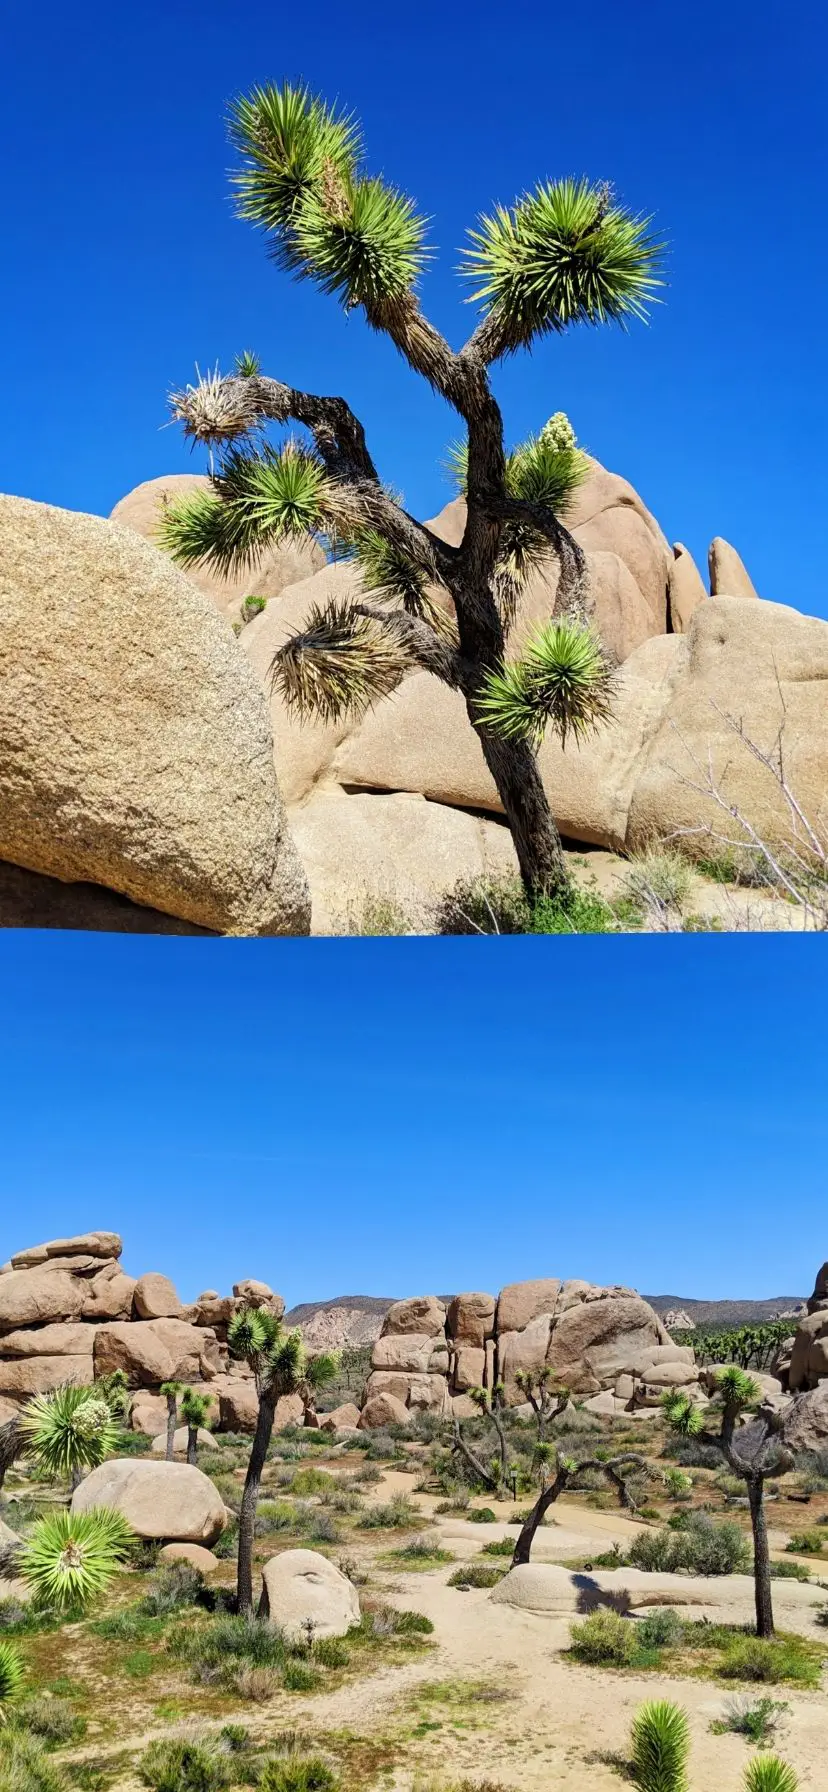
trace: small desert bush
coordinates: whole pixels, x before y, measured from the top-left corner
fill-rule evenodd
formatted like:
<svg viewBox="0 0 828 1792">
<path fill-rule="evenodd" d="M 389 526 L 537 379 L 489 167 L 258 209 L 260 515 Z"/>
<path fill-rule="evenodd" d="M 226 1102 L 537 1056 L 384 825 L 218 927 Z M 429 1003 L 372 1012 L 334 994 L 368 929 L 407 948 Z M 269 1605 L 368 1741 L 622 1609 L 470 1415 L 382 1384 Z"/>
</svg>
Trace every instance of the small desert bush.
<svg viewBox="0 0 828 1792">
<path fill-rule="evenodd" d="M 333 1792 L 338 1784 L 336 1776 L 328 1764 L 318 1756 L 303 1757 L 289 1754 L 287 1756 L 273 1758 L 266 1762 L 258 1778 L 259 1792 Z"/>
<path fill-rule="evenodd" d="M 677 1647 L 683 1639 L 684 1627 L 682 1621 L 677 1612 L 671 1608 L 658 1611 L 653 1611 L 637 1623 L 636 1632 L 639 1645 L 644 1650 Z"/>
<path fill-rule="evenodd" d="M 232 1676 L 242 1663 L 257 1667 L 282 1668 L 288 1657 L 288 1649 L 281 1631 L 276 1626 L 250 1616 L 227 1614 L 217 1617 L 202 1625 L 181 1625 L 169 1635 L 167 1647 L 174 1657 L 190 1663 L 197 1671 L 216 1670 L 221 1677 Z"/>
<path fill-rule="evenodd" d="M 357 1521 L 360 1529 L 381 1529 L 412 1528 L 422 1523 L 422 1516 L 407 1494 L 395 1494 L 389 1502 L 366 1508 Z"/>
<path fill-rule="evenodd" d="M 400 1610 L 384 1605 L 379 1605 L 363 1612 L 360 1624 L 347 1633 L 349 1642 L 368 1641 L 396 1636 L 401 1637 L 432 1635 L 434 1628 L 432 1621 L 420 1613 L 410 1610 Z"/>
<path fill-rule="evenodd" d="M 770 1562 L 770 1572 L 771 1578 L 788 1579 L 794 1579 L 801 1582 L 809 1581 L 811 1576 L 809 1567 L 805 1563 L 793 1560 L 789 1561 L 778 1560 Z"/>
<path fill-rule="evenodd" d="M 673 1436 L 664 1441 L 663 1454 L 683 1467 L 717 1470 L 721 1468 L 721 1453 L 716 1446 L 702 1442 L 698 1438 L 679 1436 Z"/>
<path fill-rule="evenodd" d="M 185 1560 L 162 1563 L 152 1577 L 147 1592 L 140 1603 L 140 1611 L 148 1616 L 161 1617 L 200 1603 L 204 1599 L 205 1586 L 203 1574 L 194 1566 Z"/>
<path fill-rule="evenodd" d="M 605 933 L 617 930 L 617 923 L 611 907 L 596 894 L 573 887 L 565 899 L 541 898 L 531 903 L 518 876 L 484 876 L 459 881 L 437 902 L 432 919 L 433 932 L 445 935 L 515 935 L 581 933 Z"/>
<path fill-rule="evenodd" d="M 302 1498 L 326 1492 L 334 1492 L 337 1488 L 337 1481 L 335 1476 L 312 1465 L 306 1465 L 295 1471 L 289 1481 L 290 1492 Z"/>
<path fill-rule="evenodd" d="M 481 1524 L 497 1522 L 497 1515 L 490 1507 L 483 1507 L 481 1508 L 472 1508 L 467 1512 L 468 1519 L 472 1522 Z"/>
<path fill-rule="evenodd" d="M 243 1663 L 234 1671 L 232 1685 L 239 1696 L 254 1703 L 266 1703 L 282 1685 L 282 1677 L 274 1668 Z"/>
<path fill-rule="evenodd" d="M 86 1727 L 84 1719 L 78 1715 L 68 1699 L 50 1693 L 34 1694 L 19 1701 L 14 1708 L 14 1723 L 47 1743 L 55 1746 L 78 1740 L 84 1735 Z"/>
<path fill-rule="evenodd" d="M 585 1664 L 624 1667 L 632 1664 L 639 1652 L 639 1643 L 635 1624 L 610 1608 L 602 1607 L 570 1627 L 570 1650 L 574 1657 Z"/>
<path fill-rule="evenodd" d="M 43 1740 L 26 1730 L 3 1726 L 0 1729 L 0 1787 L 3 1792 L 68 1792 L 68 1784 L 63 1770 L 49 1754 Z"/>
<path fill-rule="evenodd" d="M 217 1739 L 199 1740 L 182 1737 L 159 1738 L 149 1745 L 139 1763 L 138 1771 L 140 1779 L 155 1792 L 215 1792 L 229 1785 L 235 1777 L 228 1750 L 223 1749 Z"/>
<path fill-rule="evenodd" d="M 286 1661 L 283 1671 L 282 1680 L 286 1690 L 301 1693 L 313 1692 L 319 1684 L 320 1678 L 318 1673 L 304 1662 L 294 1658 Z"/>
<path fill-rule="evenodd" d="M 785 1682 L 818 1688 L 821 1678 L 822 1660 L 807 1649 L 807 1645 L 798 1638 L 781 1636 L 771 1639 L 744 1635 L 733 1637 L 726 1643 L 718 1670 L 723 1678 L 773 1684 Z"/>
<path fill-rule="evenodd" d="M 421 1570 L 427 1571 L 450 1563 L 456 1559 L 451 1552 L 445 1550 L 436 1542 L 421 1541 L 412 1543 L 388 1553 L 387 1559 L 413 1571 Z"/>
<path fill-rule="evenodd" d="M 746 1571 L 751 1560 L 747 1540 L 737 1524 L 727 1521 L 717 1524 L 704 1514 L 693 1513 L 686 1518 L 680 1529 L 668 1527 L 656 1531 L 639 1533 L 630 1545 L 628 1559 L 631 1565 L 650 1572 L 689 1572 L 700 1575 L 715 1576 Z"/>
<path fill-rule="evenodd" d="M 794 1554 L 821 1554 L 823 1547 L 828 1541 L 828 1533 L 815 1529 L 808 1529 L 792 1536 L 786 1546 L 786 1552 Z"/>
<path fill-rule="evenodd" d="M 490 1588 L 498 1584 L 506 1570 L 478 1559 L 459 1566 L 450 1577 L 448 1583 L 450 1587 L 465 1590 L 481 1588 Z"/>
<path fill-rule="evenodd" d="M 758 1746 L 763 1746 L 772 1740 L 777 1730 L 780 1718 L 790 1708 L 783 1702 L 777 1701 L 768 1696 L 756 1698 L 743 1694 L 728 1701 L 722 1717 L 711 1724 L 711 1729 L 715 1734 L 733 1733 L 745 1736 L 748 1740 Z"/>
<path fill-rule="evenodd" d="M 798 1792 L 799 1782 L 796 1774 L 790 1766 L 775 1757 L 761 1756 L 751 1762 L 745 1770 L 744 1781 L 744 1792 Z"/>
<path fill-rule="evenodd" d="M 508 1537 L 486 1543 L 482 1547 L 482 1553 L 486 1555 L 510 1557 L 514 1553 L 515 1545 L 515 1539 Z"/>
</svg>

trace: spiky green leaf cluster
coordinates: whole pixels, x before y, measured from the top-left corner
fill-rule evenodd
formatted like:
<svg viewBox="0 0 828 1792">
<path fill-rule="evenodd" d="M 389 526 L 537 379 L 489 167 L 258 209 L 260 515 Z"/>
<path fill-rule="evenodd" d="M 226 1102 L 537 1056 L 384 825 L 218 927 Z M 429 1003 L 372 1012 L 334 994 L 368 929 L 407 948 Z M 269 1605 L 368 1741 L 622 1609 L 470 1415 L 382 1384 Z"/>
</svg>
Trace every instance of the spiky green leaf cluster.
<svg viewBox="0 0 828 1792">
<path fill-rule="evenodd" d="M 688 1394 L 679 1390 L 667 1390 L 662 1397 L 660 1404 L 665 1419 L 669 1427 L 678 1434 L 689 1437 L 698 1436 L 704 1428 L 704 1420 L 702 1412 Z"/>
<path fill-rule="evenodd" d="M 273 256 L 279 265 L 309 279 L 350 306 L 361 304 L 377 322 L 384 307 L 411 291 L 424 264 L 424 224 L 410 199 L 383 181 L 360 173 L 361 143 L 354 119 L 336 113 L 305 87 L 261 87 L 233 104 L 230 121 L 230 136 L 242 157 L 242 166 L 233 178 L 240 215 L 262 226 L 270 237 Z"/>
<path fill-rule="evenodd" d="M 31 1588 L 35 1604 L 62 1611 L 84 1609 L 91 1599 L 104 1591 L 134 1543 L 134 1534 L 121 1513 L 113 1509 L 101 1507 L 78 1513 L 64 1510 L 47 1516 L 40 1520 L 22 1546 L 19 1557 L 21 1574 Z"/>
<path fill-rule="evenodd" d="M 320 719 L 334 724 L 350 717 L 361 719 L 374 704 L 394 690 L 409 667 L 409 659 L 398 639 L 377 619 L 360 614 L 350 603 L 331 600 L 325 605 L 312 605 L 303 630 L 291 638 L 275 655 L 270 674 L 288 709 L 301 720 Z"/>
<path fill-rule="evenodd" d="M 209 1396 L 199 1393 L 191 1387 L 186 1387 L 183 1392 L 181 1399 L 181 1416 L 188 1427 L 196 1429 L 205 1426 L 208 1422 L 212 1402 Z"/>
<path fill-rule="evenodd" d="M 690 1745 L 689 1724 L 685 1713 L 679 1706 L 667 1701 L 651 1701 L 641 1706 L 635 1716 L 631 1729 L 632 1777 L 640 1792 L 687 1792 L 688 1784 L 687 1770 Z"/>
<path fill-rule="evenodd" d="M 157 536 L 158 543 L 180 566 L 187 567 L 200 564 L 227 574 L 255 565 L 267 548 L 288 539 L 306 539 L 324 527 L 325 473 L 315 455 L 291 441 L 277 449 L 265 444 L 258 453 L 229 452 L 212 478 L 210 489 L 200 489 L 161 510 Z"/>
<path fill-rule="evenodd" d="M 777 1757 L 766 1755 L 759 1755 L 746 1766 L 744 1777 L 744 1792 L 799 1792 L 799 1778 L 792 1767 Z"/>
<path fill-rule="evenodd" d="M 746 1371 L 735 1365 L 728 1365 L 719 1370 L 715 1377 L 715 1391 L 724 1404 L 739 1411 L 757 1403 L 761 1396 L 760 1384 Z"/>
<path fill-rule="evenodd" d="M 261 372 L 261 362 L 259 357 L 251 351 L 243 351 L 235 357 L 235 365 L 237 373 L 243 378 L 254 378 Z"/>
<path fill-rule="evenodd" d="M 231 1356 L 250 1361 L 267 1356 L 276 1343 L 281 1329 L 279 1320 L 265 1309 L 247 1308 L 235 1313 L 228 1324 L 227 1339 Z"/>
<path fill-rule="evenodd" d="M 521 657 L 486 675 L 476 706 L 484 726 L 507 740 L 526 740 L 538 745 L 549 727 L 565 745 L 569 735 L 578 741 L 610 716 L 615 676 L 598 637 L 587 624 L 564 616 L 543 626 L 530 638 Z"/>
<path fill-rule="evenodd" d="M 25 1673 L 24 1664 L 18 1652 L 12 1644 L 0 1641 L 0 1724 L 5 1723 L 8 1708 L 18 1696 L 22 1686 Z"/>
<path fill-rule="evenodd" d="M 341 1361 L 341 1351 L 326 1351 L 307 1358 L 304 1369 L 304 1379 L 308 1387 L 319 1393 L 334 1380 L 339 1372 Z"/>
<path fill-rule="evenodd" d="M 108 1402 L 88 1388 L 66 1386 L 53 1391 L 36 1395 L 28 1402 L 21 1419 L 21 1428 L 26 1450 L 42 1473 L 56 1478 L 71 1475 L 79 1470 L 97 1467 L 115 1446 L 117 1430 Z"/>
<path fill-rule="evenodd" d="M 368 528 L 355 533 L 348 547 L 349 556 L 358 564 L 364 589 L 383 600 L 397 603 L 408 613 L 426 620 L 441 633 L 451 633 L 452 626 L 449 614 L 436 600 L 430 587 L 437 583 L 437 573 L 417 561 L 397 543 L 388 540 L 376 530 Z"/>
<path fill-rule="evenodd" d="M 574 323 L 625 322 L 628 317 L 646 318 L 648 305 L 660 283 L 657 274 L 662 247 L 650 233 L 650 219 L 634 215 L 615 201 L 605 185 L 571 178 L 541 184 L 510 208 L 499 207 L 472 232 L 462 271 L 477 283 L 472 299 L 485 306 L 498 337 L 501 352 L 512 350 L 545 333 L 562 331 Z"/>
<path fill-rule="evenodd" d="M 565 515 L 575 492 L 586 476 L 589 466 L 587 459 L 577 447 L 570 425 L 571 441 L 561 441 L 559 432 L 547 426 L 536 436 L 530 437 L 507 457 L 505 478 L 506 488 L 510 495 L 526 502 L 543 506 L 557 515 Z"/>
</svg>

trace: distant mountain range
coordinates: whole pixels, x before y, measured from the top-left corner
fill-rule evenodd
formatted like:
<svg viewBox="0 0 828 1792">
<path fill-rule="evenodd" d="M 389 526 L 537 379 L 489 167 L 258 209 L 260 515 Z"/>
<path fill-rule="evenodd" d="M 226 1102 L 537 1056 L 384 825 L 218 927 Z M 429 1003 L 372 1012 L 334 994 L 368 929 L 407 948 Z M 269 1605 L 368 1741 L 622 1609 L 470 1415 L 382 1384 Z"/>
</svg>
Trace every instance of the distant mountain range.
<svg viewBox="0 0 828 1792">
<path fill-rule="evenodd" d="M 322 1347 L 364 1346 L 373 1342 L 379 1334 L 383 1317 L 394 1300 L 401 1297 L 378 1297 L 353 1294 L 336 1297 L 330 1300 L 299 1303 L 286 1314 L 286 1323 L 301 1327 L 309 1343 Z M 758 1323 L 782 1316 L 796 1315 L 804 1306 L 803 1296 L 785 1295 L 759 1300 L 742 1299 L 702 1300 L 675 1294 L 643 1296 L 661 1316 L 670 1315 L 672 1325 L 680 1326 L 686 1319 L 692 1325 L 734 1325 Z"/>
</svg>

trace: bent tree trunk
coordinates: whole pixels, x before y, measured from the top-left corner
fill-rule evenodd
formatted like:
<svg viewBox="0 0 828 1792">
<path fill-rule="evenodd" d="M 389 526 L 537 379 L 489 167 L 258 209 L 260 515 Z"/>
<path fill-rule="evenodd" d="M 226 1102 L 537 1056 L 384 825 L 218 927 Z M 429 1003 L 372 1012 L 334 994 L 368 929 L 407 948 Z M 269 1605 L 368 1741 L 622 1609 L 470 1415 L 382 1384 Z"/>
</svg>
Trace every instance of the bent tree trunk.
<svg viewBox="0 0 828 1792">
<path fill-rule="evenodd" d="M 754 1555 L 754 1581 L 757 1636 L 767 1638 L 774 1636 L 774 1622 L 772 1602 L 772 1588 L 767 1530 L 764 1503 L 764 1476 L 753 1475 L 748 1478 L 748 1495 L 753 1537 Z"/>
<path fill-rule="evenodd" d="M 557 1499 L 565 1484 L 559 1474 L 543 1491 L 522 1527 L 516 1543 L 510 1566 L 512 1568 L 529 1563 L 531 1555 L 531 1550 L 535 1535 L 548 1509 Z"/>
<path fill-rule="evenodd" d="M 250 1456 L 241 1505 L 239 1524 L 237 1591 L 237 1604 L 239 1613 L 250 1613 L 253 1606 L 252 1571 L 256 1513 L 261 1480 L 275 1419 L 275 1400 L 269 1393 L 260 1393 L 257 1423 Z"/>
<path fill-rule="evenodd" d="M 535 754 L 528 743 L 507 741 L 491 735 L 475 724 L 472 706 L 467 705 L 471 721 L 480 740 L 486 762 L 498 791 L 513 841 L 522 880 L 530 898 L 547 897 L 563 899 L 569 891 L 569 880 L 560 838 L 543 785 Z"/>
</svg>

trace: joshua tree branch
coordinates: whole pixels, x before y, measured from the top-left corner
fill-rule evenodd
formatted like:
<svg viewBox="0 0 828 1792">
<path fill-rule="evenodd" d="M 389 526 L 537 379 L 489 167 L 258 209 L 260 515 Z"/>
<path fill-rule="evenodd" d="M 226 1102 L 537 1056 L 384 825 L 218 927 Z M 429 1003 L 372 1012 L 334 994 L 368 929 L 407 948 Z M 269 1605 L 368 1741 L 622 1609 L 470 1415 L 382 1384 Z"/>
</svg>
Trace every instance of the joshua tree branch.
<svg viewBox="0 0 828 1792">
<path fill-rule="evenodd" d="M 366 616 L 380 623 L 386 632 L 393 634 L 400 644 L 419 666 L 453 688 L 458 688 L 462 675 L 462 658 L 450 642 L 438 635 L 428 622 L 400 610 L 387 610 L 363 603 L 353 605 L 354 614 Z"/>
</svg>

